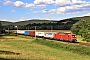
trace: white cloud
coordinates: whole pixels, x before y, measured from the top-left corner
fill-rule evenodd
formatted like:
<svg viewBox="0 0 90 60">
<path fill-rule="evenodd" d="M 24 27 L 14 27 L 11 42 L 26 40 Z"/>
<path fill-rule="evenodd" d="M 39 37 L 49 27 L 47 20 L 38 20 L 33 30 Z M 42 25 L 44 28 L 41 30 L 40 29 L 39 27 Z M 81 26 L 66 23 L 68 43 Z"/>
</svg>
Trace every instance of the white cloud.
<svg viewBox="0 0 90 60">
<path fill-rule="evenodd" d="M 19 0 L 14 2 L 10 2 L 13 0 L 5 0 L 4 3 L 4 5 L 11 4 L 16 7 L 25 8 L 31 8 L 31 12 L 32 10 L 34 14 L 35 13 L 47 13 L 48 12 L 52 14 L 57 13 L 58 14 L 67 13 L 67 14 L 71 13 L 76 14 L 76 12 L 87 11 L 89 11 L 90 9 L 89 10 L 90 5 L 90 2 L 86 2 L 85 0 L 34 0 L 34 2 L 32 3 L 26 3 Z M 50 4 L 54 7 L 52 8 L 51 6 L 51 9 L 47 11 L 48 10 L 44 10 L 46 9 L 39 11 L 41 10 L 35 11 L 33 11 L 34 9 L 32 8 L 48 8 L 46 7 Z M 13 9 L 12 12 L 15 12 Z M 28 14 L 27 12 L 26 14 Z M 1 1 L 2 0 L 0 0 L 0 1 Z M 59 7 L 56 7 L 57 6 Z"/>
<path fill-rule="evenodd" d="M 67 13 L 70 14 L 68 13 L 76 14 L 83 11 L 89 11 L 90 9 L 89 10 L 90 4 L 89 2 L 85 2 L 87 3 L 74 4 L 73 4 L 66 6 L 61 7 L 54 9 L 49 10 L 50 13 L 57 13 L 58 14 Z"/>
<path fill-rule="evenodd" d="M 42 4 L 38 5 L 35 6 L 38 8 L 44 8 L 48 5 Z"/>
<path fill-rule="evenodd" d="M 29 14 L 31 13 L 27 13 L 25 14 Z"/>
<path fill-rule="evenodd" d="M 12 4 L 16 7 L 22 7 L 26 4 L 25 3 L 21 1 L 17 1 Z"/>
<path fill-rule="evenodd" d="M 72 3 L 85 3 L 87 1 L 83 0 L 72 0 Z"/>
<path fill-rule="evenodd" d="M 41 11 L 34 11 L 32 12 L 36 14 L 41 13 Z"/>
<path fill-rule="evenodd" d="M 56 12 L 56 9 L 52 9 L 48 11 L 51 13 L 52 14 Z"/>
<path fill-rule="evenodd" d="M 85 16 L 90 16 L 90 13 L 86 13 L 88 14 L 82 15 Z"/>
<path fill-rule="evenodd" d="M 46 13 L 48 11 L 46 10 L 42 10 L 42 13 Z"/>
<path fill-rule="evenodd" d="M 12 22 L 16 22 L 16 20 L 8 19 L 0 19 L 2 21 L 7 21 Z"/>
<path fill-rule="evenodd" d="M 14 10 L 12 10 L 12 12 L 17 12 Z"/>
<path fill-rule="evenodd" d="M 31 8 L 35 7 L 35 5 L 31 3 L 30 4 L 26 3 L 25 6 L 27 8 Z"/>
<path fill-rule="evenodd" d="M 61 5 L 70 4 L 71 3 L 70 0 L 56 0 L 55 3 L 55 5 Z"/>
<path fill-rule="evenodd" d="M 20 21 L 24 21 L 25 19 L 24 18 L 26 17 L 22 17 L 21 16 Z"/>
<path fill-rule="evenodd" d="M 35 0 L 34 3 L 35 4 L 53 4 L 55 2 L 52 0 Z"/>
<path fill-rule="evenodd" d="M 14 3 L 10 1 L 12 0 L 7 0 L 2 4 L 6 5 Z"/>
<path fill-rule="evenodd" d="M 0 19 L 2 21 L 9 21 L 6 19 Z"/>
<path fill-rule="evenodd" d="M 64 7 L 59 8 L 57 10 L 57 14 L 60 14 L 65 12 L 66 10 L 66 8 Z"/>
</svg>

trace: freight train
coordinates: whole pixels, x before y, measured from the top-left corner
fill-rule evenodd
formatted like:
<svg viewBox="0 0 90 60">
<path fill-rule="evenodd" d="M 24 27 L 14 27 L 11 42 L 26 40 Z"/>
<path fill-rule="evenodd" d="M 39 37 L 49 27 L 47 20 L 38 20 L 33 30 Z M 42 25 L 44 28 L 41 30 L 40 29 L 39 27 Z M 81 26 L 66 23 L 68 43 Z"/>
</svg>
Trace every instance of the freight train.
<svg viewBox="0 0 90 60">
<path fill-rule="evenodd" d="M 76 42 L 77 41 L 76 38 L 76 34 L 66 33 L 52 32 L 38 32 L 34 30 L 5 30 L 6 32 L 11 33 L 17 34 L 20 35 L 25 35 L 34 37 L 38 37 L 45 38 L 46 40 L 46 38 L 50 39 L 59 40 L 65 41 Z"/>
</svg>

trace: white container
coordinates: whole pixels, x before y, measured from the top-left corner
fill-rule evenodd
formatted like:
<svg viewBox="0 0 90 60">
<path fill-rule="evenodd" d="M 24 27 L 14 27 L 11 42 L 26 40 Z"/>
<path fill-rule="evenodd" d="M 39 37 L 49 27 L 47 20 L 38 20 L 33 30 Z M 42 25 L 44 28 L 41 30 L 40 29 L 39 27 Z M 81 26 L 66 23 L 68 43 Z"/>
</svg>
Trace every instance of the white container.
<svg viewBox="0 0 90 60">
<path fill-rule="evenodd" d="M 35 35 L 38 36 L 38 32 L 35 32 Z"/>
<path fill-rule="evenodd" d="M 20 34 L 24 34 L 25 30 L 17 30 L 17 33 Z"/>
<path fill-rule="evenodd" d="M 46 32 L 35 32 L 36 36 L 40 37 L 44 37 L 45 33 Z"/>
<path fill-rule="evenodd" d="M 47 38 L 54 38 L 54 34 L 57 32 L 45 32 L 45 33 L 44 37 Z"/>
</svg>

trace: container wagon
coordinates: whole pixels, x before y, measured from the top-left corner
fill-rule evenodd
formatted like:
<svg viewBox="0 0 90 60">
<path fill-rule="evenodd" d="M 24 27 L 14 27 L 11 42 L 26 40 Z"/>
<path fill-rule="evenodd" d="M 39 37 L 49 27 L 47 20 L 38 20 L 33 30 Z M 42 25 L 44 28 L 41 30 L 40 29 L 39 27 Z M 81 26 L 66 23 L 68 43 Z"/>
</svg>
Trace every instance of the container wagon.
<svg viewBox="0 0 90 60">
<path fill-rule="evenodd" d="M 36 37 L 40 37 L 43 38 L 45 34 L 45 32 L 35 32 Z"/>
<path fill-rule="evenodd" d="M 29 35 L 29 31 L 26 31 L 25 29 L 24 35 Z"/>
<path fill-rule="evenodd" d="M 54 39 L 54 34 L 57 32 L 45 32 L 44 38 L 53 39 Z"/>
<path fill-rule="evenodd" d="M 35 36 L 35 31 L 29 31 L 29 35 L 33 37 Z"/>
</svg>

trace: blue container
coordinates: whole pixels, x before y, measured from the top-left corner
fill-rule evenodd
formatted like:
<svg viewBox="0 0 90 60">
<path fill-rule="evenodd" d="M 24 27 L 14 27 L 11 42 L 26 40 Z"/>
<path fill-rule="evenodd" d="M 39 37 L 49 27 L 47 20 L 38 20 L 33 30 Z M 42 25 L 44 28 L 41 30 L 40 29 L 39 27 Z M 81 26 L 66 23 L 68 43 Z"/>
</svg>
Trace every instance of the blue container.
<svg viewBox="0 0 90 60">
<path fill-rule="evenodd" d="M 25 35 L 29 35 L 29 31 L 25 31 L 24 33 Z"/>
</svg>

